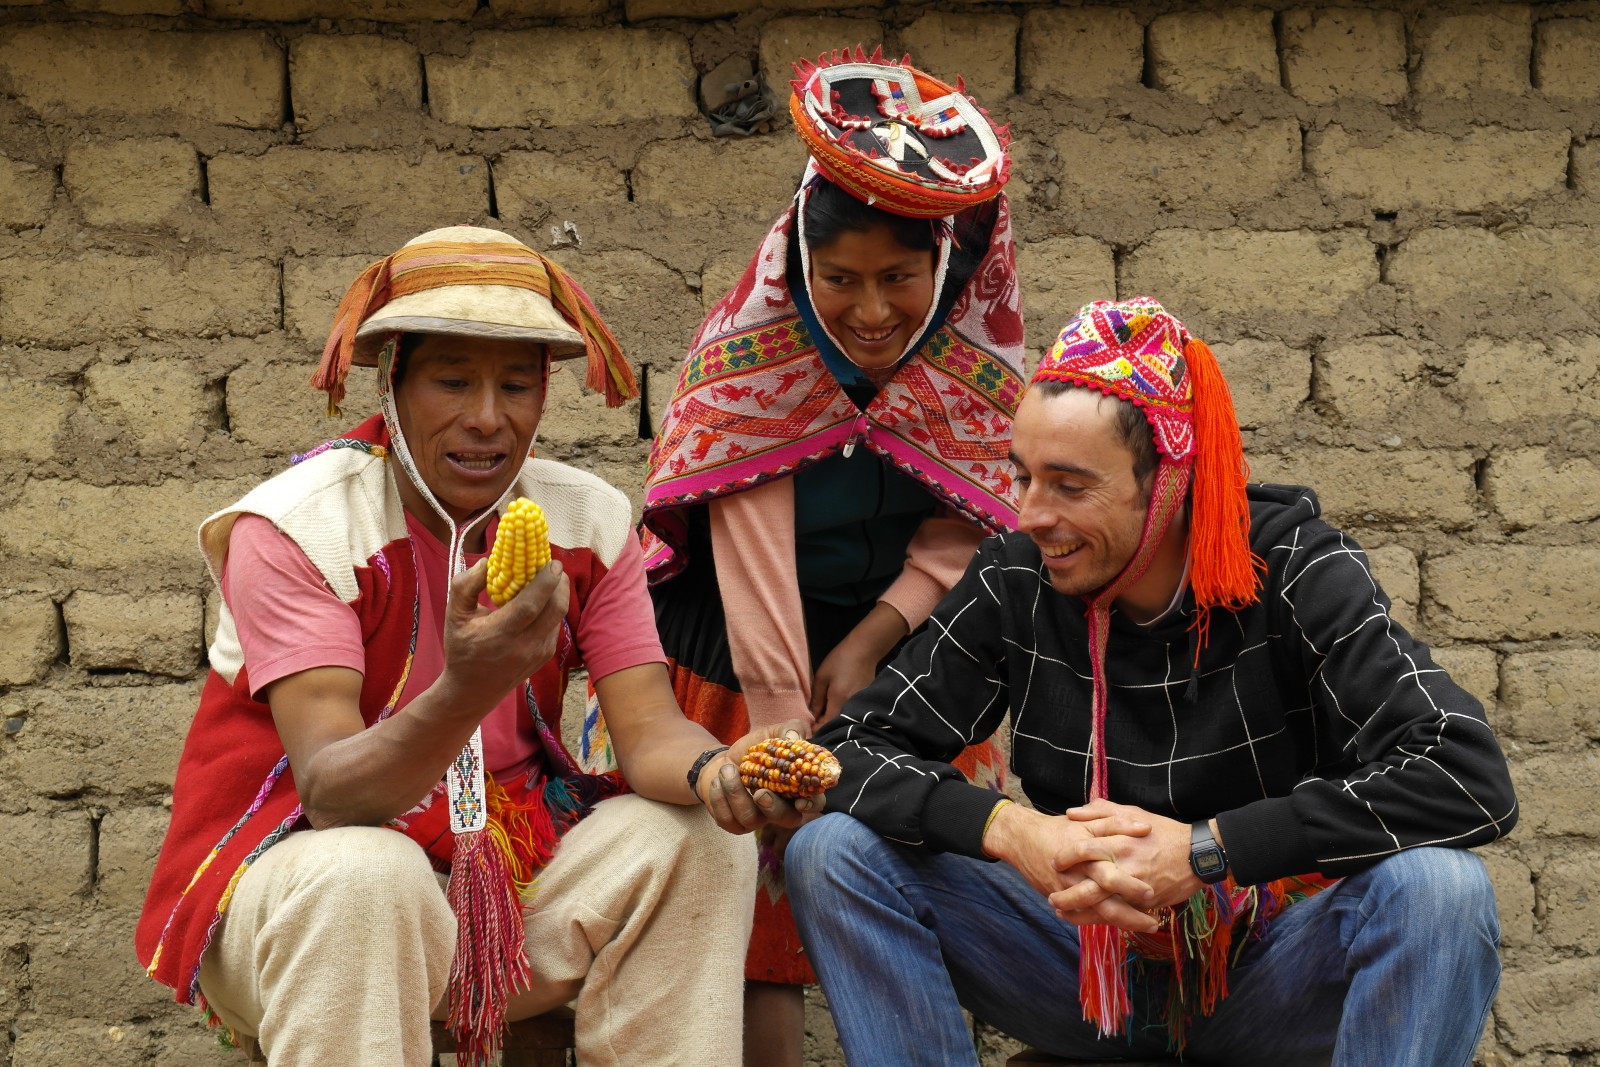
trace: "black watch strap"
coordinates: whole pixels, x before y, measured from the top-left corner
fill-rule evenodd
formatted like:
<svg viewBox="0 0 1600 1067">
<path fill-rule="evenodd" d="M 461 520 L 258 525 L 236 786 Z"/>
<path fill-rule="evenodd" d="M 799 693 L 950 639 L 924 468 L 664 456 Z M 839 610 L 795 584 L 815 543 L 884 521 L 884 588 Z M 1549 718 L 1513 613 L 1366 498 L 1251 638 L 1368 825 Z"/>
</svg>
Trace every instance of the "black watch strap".
<svg viewBox="0 0 1600 1067">
<path fill-rule="evenodd" d="M 724 745 L 706 750 L 697 757 L 687 772 L 687 781 L 692 794 L 698 797 L 698 782 L 701 774 L 708 763 L 718 755 L 728 750 L 728 746 Z"/>
<path fill-rule="evenodd" d="M 1222 881 L 1228 874 L 1228 865 L 1225 853 L 1211 831 L 1208 820 L 1202 819 L 1193 823 L 1191 829 L 1190 865 L 1193 872 L 1203 883 L 1212 884 Z"/>
</svg>

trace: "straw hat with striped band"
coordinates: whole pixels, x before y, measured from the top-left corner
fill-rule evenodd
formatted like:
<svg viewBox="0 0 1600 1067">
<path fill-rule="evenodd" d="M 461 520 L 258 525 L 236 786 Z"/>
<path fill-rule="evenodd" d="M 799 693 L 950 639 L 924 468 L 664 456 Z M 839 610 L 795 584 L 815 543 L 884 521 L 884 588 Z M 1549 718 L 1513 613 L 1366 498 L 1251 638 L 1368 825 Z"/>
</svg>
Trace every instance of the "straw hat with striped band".
<svg viewBox="0 0 1600 1067">
<path fill-rule="evenodd" d="M 432 230 L 409 241 L 395 253 L 368 266 L 349 288 L 340 304 L 312 386 L 329 393 L 330 414 L 338 409 L 350 365 L 377 366 L 383 345 L 398 333 L 443 334 L 531 341 L 545 345 L 552 360 L 588 356 L 586 383 L 613 406 L 638 393 L 633 375 L 615 339 L 582 289 L 554 262 L 503 232 L 481 227 L 457 226 Z"/>
</svg>

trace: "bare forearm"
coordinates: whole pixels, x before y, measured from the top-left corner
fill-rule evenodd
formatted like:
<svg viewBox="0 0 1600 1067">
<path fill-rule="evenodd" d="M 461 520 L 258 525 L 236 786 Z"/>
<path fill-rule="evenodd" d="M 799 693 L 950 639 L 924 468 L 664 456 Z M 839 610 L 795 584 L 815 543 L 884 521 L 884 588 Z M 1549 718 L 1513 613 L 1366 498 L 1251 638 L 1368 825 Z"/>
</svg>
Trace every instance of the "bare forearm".
<svg viewBox="0 0 1600 1067">
<path fill-rule="evenodd" d="M 608 725 L 619 768 L 634 791 L 647 798 L 673 804 L 696 804 L 701 801 L 688 786 L 687 771 L 702 752 L 720 745 L 716 737 L 700 725 L 686 718 L 679 708 L 664 664 L 652 663 L 629 668 L 595 679 L 594 686 Z M 707 767 L 705 773 L 713 773 L 720 760 Z"/>
<path fill-rule="evenodd" d="M 857 642 L 874 665 L 881 661 L 909 631 L 908 623 L 898 610 L 886 601 L 879 601 L 873 607 L 852 630 L 847 640 Z"/>
<path fill-rule="evenodd" d="M 441 779 L 488 710 L 455 695 L 449 683 L 443 678 L 396 714 L 374 726 L 320 747 L 304 767 L 295 767 L 297 788 L 309 820 L 316 829 L 347 825 L 379 825 L 414 807 Z"/>
<path fill-rule="evenodd" d="M 646 743 L 626 752 L 618 745 L 618 761 L 624 775 L 635 792 L 650 799 L 681 805 L 699 804 L 701 799 L 688 788 L 687 772 L 700 754 L 721 744 L 713 735 L 697 724 L 678 715 L 661 721 L 654 726 Z M 710 761 L 702 771 L 703 775 L 715 774 L 728 757 L 721 756 Z"/>
</svg>

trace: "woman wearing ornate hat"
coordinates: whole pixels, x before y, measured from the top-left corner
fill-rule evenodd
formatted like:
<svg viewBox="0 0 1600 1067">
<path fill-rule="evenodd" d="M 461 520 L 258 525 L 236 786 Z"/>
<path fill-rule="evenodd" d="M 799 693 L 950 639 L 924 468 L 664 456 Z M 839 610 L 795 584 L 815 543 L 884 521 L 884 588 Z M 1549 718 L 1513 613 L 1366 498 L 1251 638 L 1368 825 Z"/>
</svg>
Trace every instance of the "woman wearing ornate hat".
<svg viewBox="0 0 1600 1067">
<path fill-rule="evenodd" d="M 814 724 L 833 716 L 956 581 L 982 537 L 1014 523 L 1008 454 L 1012 414 L 1021 393 L 1023 333 L 1005 184 L 1008 138 L 965 93 L 909 66 L 858 52 L 798 65 L 790 113 L 812 156 L 800 189 L 770 230 L 737 286 L 715 306 L 695 336 L 652 450 L 645 504 L 645 550 L 658 624 L 685 712 L 729 742 L 751 728 L 798 718 Z M 793 928 L 781 876 L 781 845 L 770 836 L 763 841 L 755 926 L 747 968 L 746 1064 L 800 1064 L 804 983 L 815 981 Z M 997 749 L 981 745 L 967 752 L 962 768 L 973 780 L 999 788 L 1004 765 Z"/>
</svg>

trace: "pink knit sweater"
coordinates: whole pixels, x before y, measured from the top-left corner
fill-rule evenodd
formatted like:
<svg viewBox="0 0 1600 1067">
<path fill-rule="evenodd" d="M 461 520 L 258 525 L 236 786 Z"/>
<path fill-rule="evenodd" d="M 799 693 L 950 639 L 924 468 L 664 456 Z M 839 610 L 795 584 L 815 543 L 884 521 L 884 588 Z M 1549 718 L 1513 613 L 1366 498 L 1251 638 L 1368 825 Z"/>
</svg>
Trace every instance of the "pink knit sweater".
<svg viewBox="0 0 1600 1067">
<path fill-rule="evenodd" d="M 713 549 L 725 615 L 733 667 L 744 694 L 752 728 L 792 719 L 813 720 L 808 707 L 812 678 L 795 557 L 794 481 L 784 478 L 712 501 L 709 507 Z M 956 583 L 984 536 L 980 528 L 943 506 L 923 522 L 909 545 L 904 570 L 879 599 L 900 613 L 911 630 L 923 623 L 946 592 Z"/>
</svg>

